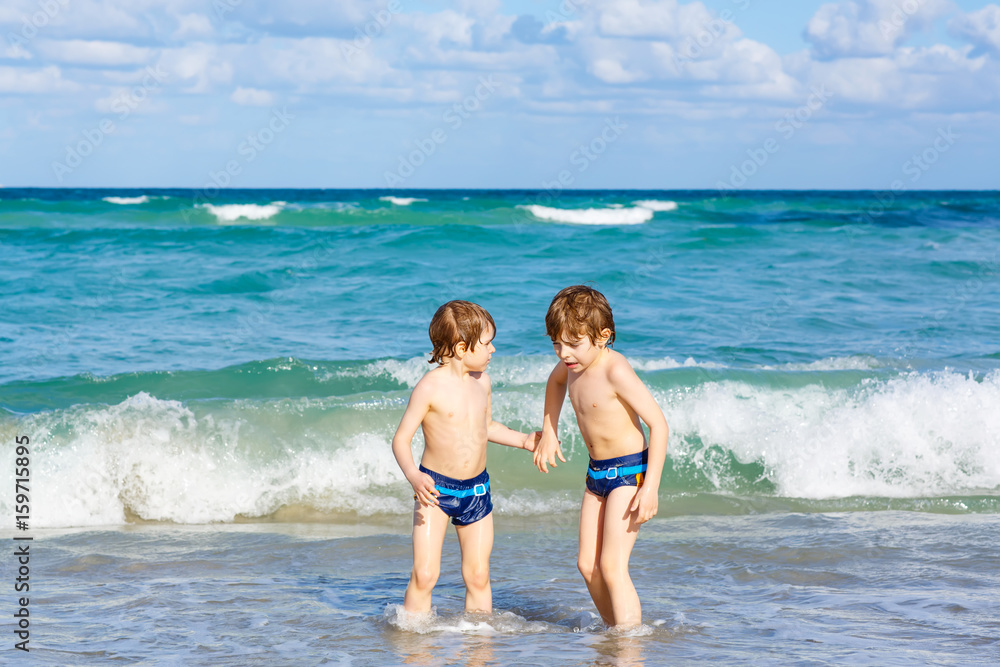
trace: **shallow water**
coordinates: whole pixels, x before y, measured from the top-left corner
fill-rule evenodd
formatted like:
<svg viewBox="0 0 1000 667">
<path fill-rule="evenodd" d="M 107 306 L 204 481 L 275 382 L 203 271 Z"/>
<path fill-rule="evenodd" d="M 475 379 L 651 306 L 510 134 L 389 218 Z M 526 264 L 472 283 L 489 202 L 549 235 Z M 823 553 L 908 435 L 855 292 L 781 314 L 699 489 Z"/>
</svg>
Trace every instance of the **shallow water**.
<svg viewBox="0 0 1000 667">
<path fill-rule="evenodd" d="M 215 665 L 315 664 L 524 665 L 656 665 L 715 660 L 730 664 L 979 664 L 1000 661 L 1000 560 L 994 548 L 1000 538 L 1000 521 L 993 515 L 954 516 L 887 511 L 875 513 L 696 516 L 655 519 L 642 529 L 632 560 L 632 574 L 643 602 L 644 629 L 623 634 L 608 631 L 596 620 L 583 582 L 575 570 L 574 515 L 559 516 L 555 521 L 498 518 L 492 565 L 495 613 L 490 617 L 464 615 L 457 543 L 452 533 L 447 539 L 433 617 L 415 623 L 400 619 L 399 610 L 409 567 L 409 540 L 404 526 L 354 527 L 319 524 L 259 524 L 206 527 L 154 526 L 39 534 L 33 542 L 32 663 L 58 665 L 101 663 Z"/>
</svg>

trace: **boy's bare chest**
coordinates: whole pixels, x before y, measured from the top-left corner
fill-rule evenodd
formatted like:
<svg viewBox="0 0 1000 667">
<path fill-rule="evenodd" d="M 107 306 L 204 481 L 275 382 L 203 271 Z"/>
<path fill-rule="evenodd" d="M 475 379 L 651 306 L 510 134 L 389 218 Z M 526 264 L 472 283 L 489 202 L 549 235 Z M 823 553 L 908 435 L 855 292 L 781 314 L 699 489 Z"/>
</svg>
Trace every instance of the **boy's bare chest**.
<svg viewBox="0 0 1000 667">
<path fill-rule="evenodd" d="M 605 413 L 619 411 L 621 407 L 616 394 L 607 383 L 593 381 L 588 378 L 579 378 L 570 382 L 568 386 L 568 394 L 577 416 L 598 417 Z"/>
<path fill-rule="evenodd" d="M 455 425 L 466 424 L 473 425 L 484 424 L 487 416 L 488 404 L 487 393 L 478 387 L 471 387 L 462 393 L 453 395 L 449 400 L 443 401 L 436 406 L 439 417 L 446 422 Z"/>
</svg>

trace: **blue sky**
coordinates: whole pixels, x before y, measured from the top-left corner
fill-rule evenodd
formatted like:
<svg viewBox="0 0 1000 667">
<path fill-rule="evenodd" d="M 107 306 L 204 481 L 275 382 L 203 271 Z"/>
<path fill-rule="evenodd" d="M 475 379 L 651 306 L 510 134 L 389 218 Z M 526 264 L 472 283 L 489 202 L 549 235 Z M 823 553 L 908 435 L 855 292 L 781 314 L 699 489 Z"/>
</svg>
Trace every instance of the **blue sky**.
<svg viewBox="0 0 1000 667">
<path fill-rule="evenodd" d="M 200 187 L 212 183 L 234 187 L 678 188 L 997 189 L 999 172 L 994 163 L 1000 144 L 1000 4 L 969 0 L 701 0 L 468 0 L 457 2 L 400 0 L 172 0 L 6 0 L 0 8 L 0 184 L 7 186 Z"/>
</svg>

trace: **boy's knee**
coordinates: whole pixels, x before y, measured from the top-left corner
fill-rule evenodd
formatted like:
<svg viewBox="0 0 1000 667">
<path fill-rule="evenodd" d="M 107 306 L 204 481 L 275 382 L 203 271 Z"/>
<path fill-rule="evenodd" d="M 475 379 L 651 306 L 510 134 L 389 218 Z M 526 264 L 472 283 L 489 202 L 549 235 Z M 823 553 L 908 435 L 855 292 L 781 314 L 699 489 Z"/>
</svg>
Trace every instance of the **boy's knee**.
<svg viewBox="0 0 1000 667">
<path fill-rule="evenodd" d="M 577 568 L 586 581 L 590 582 L 599 574 L 599 570 L 595 562 L 581 559 L 577 561 Z"/>
<path fill-rule="evenodd" d="M 435 586 L 439 576 L 439 569 L 430 567 L 423 568 L 414 568 L 412 572 L 412 578 L 418 589 L 431 589 Z"/>
<path fill-rule="evenodd" d="M 481 589 L 487 587 L 490 582 L 489 567 L 480 567 L 476 566 L 463 568 L 463 578 L 468 588 Z"/>
<path fill-rule="evenodd" d="M 601 577 L 608 582 L 615 582 L 627 576 L 627 572 L 623 572 L 623 569 L 620 564 L 612 559 L 602 559 L 599 568 Z"/>
</svg>

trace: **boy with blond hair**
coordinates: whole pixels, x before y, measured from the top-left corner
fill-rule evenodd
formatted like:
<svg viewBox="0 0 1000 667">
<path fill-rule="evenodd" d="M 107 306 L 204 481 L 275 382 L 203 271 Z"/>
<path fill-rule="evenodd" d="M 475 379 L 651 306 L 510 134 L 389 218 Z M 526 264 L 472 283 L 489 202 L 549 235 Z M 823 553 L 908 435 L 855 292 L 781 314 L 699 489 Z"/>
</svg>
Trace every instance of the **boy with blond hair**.
<svg viewBox="0 0 1000 667">
<path fill-rule="evenodd" d="M 658 507 L 658 489 L 667 449 L 668 426 L 661 409 L 623 355 L 610 349 L 616 335 L 611 308 L 603 294 L 588 286 L 578 285 L 563 289 L 553 298 L 545 318 L 547 333 L 560 360 L 548 378 L 545 395 L 543 429 L 532 459 L 540 471 L 548 473 L 548 465 L 556 466 L 556 456 L 565 463 L 558 439 L 558 420 L 567 391 L 590 457 L 580 517 L 578 567 L 604 623 L 610 626 L 628 627 L 641 624 L 641 605 L 628 571 L 629 560 L 640 526 L 656 514 Z M 648 447 L 640 419 L 649 427 Z"/>
<path fill-rule="evenodd" d="M 466 586 L 465 611 L 490 613 L 493 607 L 488 565 L 494 538 L 489 476 L 486 470 L 487 441 L 533 451 L 538 436 L 512 430 L 492 419 L 490 378 L 485 371 L 495 349 L 492 344 L 496 331 L 494 320 L 482 306 L 466 301 L 450 301 L 439 308 L 430 322 L 429 334 L 433 347 L 431 362 L 438 365 L 423 376 L 414 388 L 392 442 L 393 455 L 414 491 L 413 538 L 413 566 L 403 605 L 405 612 L 430 612 L 432 592 L 439 576 L 441 554 L 449 516 L 456 527 L 462 558 L 462 575 Z M 422 428 L 425 443 L 420 466 L 415 465 L 410 444 L 418 426 Z"/>
</svg>

